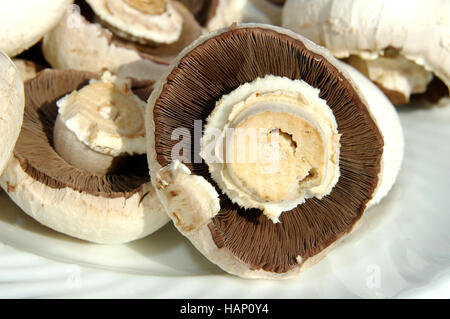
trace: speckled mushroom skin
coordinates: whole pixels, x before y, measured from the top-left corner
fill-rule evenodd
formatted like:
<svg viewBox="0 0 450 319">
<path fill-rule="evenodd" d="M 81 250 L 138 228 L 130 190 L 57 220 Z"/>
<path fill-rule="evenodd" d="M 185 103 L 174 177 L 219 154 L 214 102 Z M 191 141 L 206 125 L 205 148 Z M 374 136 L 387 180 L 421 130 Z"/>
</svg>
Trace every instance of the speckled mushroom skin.
<svg viewBox="0 0 450 319">
<path fill-rule="evenodd" d="M 171 181 L 176 188 L 176 180 L 170 174 L 166 174 L 169 167 L 162 167 L 158 161 L 155 149 L 155 128 L 153 106 L 161 93 L 169 75 L 184 55 L 197 46 L 225 30 L 220 30 L 198 40 L 183 51 L 157 84 L 149 100 L 146 115 L 148 158 L 152 180 L 165 207 L 167 212 L 180 232 L 188 238 L 200 252 L 204 254 L 207 258 L 227 272 L 244 278 L 259 278 L 276 279 L 296 277 L 302 272 L 319 261 L 328 254 L 339 241 L 343 239 L 345 235 L 340 238 L 317 254 L 305 260 L 298 259 L 298 265 L 286 272 L 280 273 L 251 269 L 248 264 L 239 259 L 225 246 L 218 245 L 214 240 L 211 229 L 208 224 L 209 218 L 218 212 L 217 206 L 212 204 L 200 207 L 193 204 L 192 211 L 202 217 L 197 224 L 191 225 L 187 230 L 183 225 L 183 221 L 176 218 L 173 213 L 178 207 L 173 198 L 180 195 L 174 193 L 170 193 Z M 301 41 L 307 49 L 323 56 L 341 72 L 343 77 L 348 79 L 368 107 L 370 116 L 378 126 L 381 134 L 386 137 L 383 152 L 377 187 L 368 206 L 375 204 L 385 196 L 392 186 L 398 173 L 403 156 L 403 136 L 399 120 L 393 106 L 376 86 L 353 70 L 349 70 L 333 57 L 329 51 L 315 44 L 304 37 L 282 28 L 250 24 L 234 25 L 234 29 L 249 27 L 267 28 Z M 203 187 L 182 188 L 184 192 L 183 197 L 189 198 L 189 203 L 195 203 L 205 201 L 205 192 L 199 192 L 198 189 L 208 189 L 211 185 L 203 178 L 203 182 L 196 180 L 197 184 L 204 183 Z M 186 174 L 179 179 L 184 180 L 191 177 L 202 178 L 202 177 Z M 354 228 L 360 222 L 353 224 Z"/>
</svg>

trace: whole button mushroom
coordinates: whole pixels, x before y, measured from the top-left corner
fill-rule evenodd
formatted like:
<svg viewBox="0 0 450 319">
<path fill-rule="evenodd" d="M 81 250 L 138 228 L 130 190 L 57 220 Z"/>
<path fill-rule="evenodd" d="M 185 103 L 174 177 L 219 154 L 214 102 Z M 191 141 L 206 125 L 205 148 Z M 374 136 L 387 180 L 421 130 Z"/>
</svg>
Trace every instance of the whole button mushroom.
<svg viewBox="0 0 450 319">
<path fill-rule="evenodd" d="M 422 94 L 434 102 L 449 96 L 450 80 L 450 2 L 445 0 L 434 0 L 430 1 L 420 0 L 409 1 L 405 0 L 392 1 L 386 0 L 326 0 L 322 1 L 306 0 L 287 0 L 283 10 L 283 26 L 292 30 L 329 49 L 336 57 L 344 59 L 377 84 L 395 105 L 401 105 L 409 102 L 411 95 Z"/>
<path fill-rule="evenodd" d="M 174 225 L 209 259 L 227 272 L 246 278 L 287 278 L 296 276 L 322 258 L 359 223 L 367 207 L 376 204 L 388 193 L 395 181 L 403 158 L 403 133 L 398 117 L 393 106 L 380 90 L 362 75 L 334 58 L 326 49 L 289 30 L 261 24 L 241 24 L 202 37 L 181 53 L 164 76 L 155 86 L 146 111 L 147 155 L 153 183 Z"/>
<path fill-rule="evenodd" d="M 24 122 L 12 156 L 0 180 L 0 184 L 16 204 L 27 214 L 42 224 L 64 234 L 91 242 L 112 244 L 129 242 L 146 236 L 160 228 L 169 221 L 151 184 L 145 152 L 144 109 L 153 83 L 120 78 L 107 72 L 100 78 L 92 73 L 70 70 L 54 70 L 46 69 L 25 83 L 25 109 Z"/>
</svg>

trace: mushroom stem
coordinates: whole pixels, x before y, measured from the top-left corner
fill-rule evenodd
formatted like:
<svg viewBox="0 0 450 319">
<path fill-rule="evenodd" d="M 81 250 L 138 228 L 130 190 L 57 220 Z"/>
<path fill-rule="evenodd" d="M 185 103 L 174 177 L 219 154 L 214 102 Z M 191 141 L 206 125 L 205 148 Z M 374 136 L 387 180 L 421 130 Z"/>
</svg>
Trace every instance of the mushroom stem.
<svg viewBox="0 0 450 319">
<path fill-rule="evenodd" d="M 68 129 L 64 123 L 60 115 L 58 115 L 54 125 L 53 136 L 53 141 L 56 152 L 68 163 L 80 169 L 96 174 L 102 175 L 109 174 L 113 174 L 119 171 L 123 167 L 130 156 L 125 155 L 121 156 L 115 156 L 98 152 L 92 149 L 80 141 L 73 132 Z"/>
<path fill-rule="evenodd" d="M 395 105 L 400 105 L 408 102 L 412 94 L 423 93 L 427 90 L 427 87 L 434 75 L 421 66 L 399 55 L 392 57 L 386 56 L 382 56 L 372 60 L 367 60 L 355 55 L 348 57 L 347 62 L 356 68 L 362 73 L 372 80 L 388 97 Z"/>
<path fill-rule="evenodd" d="M 336 183 L 339 175 L 338 168 L 339 138 L 335 121 L 331 111 L 324 100 L 320 99 L 316 90 L 304 82 L 273 76 L 267 76 L 242 86 L 220 100 L 208 121 L 202 143 L 202 155 L 209 167 L 213 177 L 225 193 L 243 208 L 260 208 L 267 217 L 276 223 L 281 213 L 290 210 L 303 203 L 308 198 L 315 197 L 320 198 L 328 194 Z M 212 140 L 218 128 L 221 132 L 218 141 Z"/>
<path fill-rule="evenodd" d="M 92 173 L 102 174 L 115 173 L 123 166 L 127 159 L 135 154 L 142 154 L 146 152 L 143 114 L 145 103 L 131 91 L 131 82 L 127 79 L 119 78 L 106 71 L 102 77 L 101 81 L 95 80 L 78 91 L 74 91 L 57 101 L 58 115 L 54 128 L 53 140 L 57 153 L 69 163 Z"/>
</svg>

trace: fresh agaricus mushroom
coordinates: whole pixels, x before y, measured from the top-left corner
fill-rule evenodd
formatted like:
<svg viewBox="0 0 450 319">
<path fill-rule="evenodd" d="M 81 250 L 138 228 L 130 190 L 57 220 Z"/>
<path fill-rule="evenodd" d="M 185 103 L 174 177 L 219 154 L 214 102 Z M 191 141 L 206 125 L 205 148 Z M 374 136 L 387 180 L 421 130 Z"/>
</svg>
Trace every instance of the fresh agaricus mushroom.
<svg viewBox="0 0 450 319">
<path fill-rule="evenodd" d="M 23 120 L 24 106 L 24 91 L 23 82 L 19 72 L 14 64 L 4 52 L 0 51 L 0 139 L 1 143 L 0 162 L 0 175 L 1 175 L 8 161 L 11 156 L 16 142 L 18 138 Z"/>
<path fill-rule="evenodd" d="M 134 0 L 117 0 L 113 1 L 97 0 L 91 0 L 72 8 L 54 29 L 43 38 L 43 52 L 46 59 L 54 68 L 82 70 L 98 73 L 109 70 L 122 76 L 131 76 L 135 78 L 156 80 L 162 73 L 175 56 L 202 33 L 202 29 L 193 16 L 182 4 L 171 0 L 156 0 L 152 1 Z"/>
<path fill-rule="evenodd" d="M 286 29 L 257 24 L 242 24 L 203 36 L 183 52 L 157 84 L 149 100 L 146 112 L 147 154 L 152 180 L 166 210 L 177 228 L 208 258 L 229 273 L 248 278 L 285 278 L 295 276 L 321 258 L 360 221 L 366 208 L 379 202 L 388 192 L 394 183 L 403 157 L 403 137 L 399 119 L 392 105 L 377 87 L 354 70 L 349 71 L 324 48 Z"/>
<path fill-rule="evenodd" d="M 107 73 L 100 79 L 91 73 L 69 70 L 51 70 L 47 69 L 25 83 L 25 113 L 23 126 L 12 157 L 0 179 L 0 183 L 12 200 L 28 214 L 42 224 L 62 233 L 81 239 L 98 243 L 124 243 L 143 237 L 157 230 L 169 220 L 162 207 L 150 182 L 145 152 L 144 101 L 149 95 L 150 83 L 136 83 L 132 88 L 129 81 L 121 80 Z"/>
<path fill-rule="evenodd" d="M 74 0 L 44 0 L 40 1 L 26 0 L 17 0 L 15 1 L 0 1 L 0 50 L 4 51 L 9 57 L 14 57 L 32 46 L 36 43 L 40 41 L 44 34 L 54 28 L 62 17 L 64 13 Z"/>
<path fill-rule="evenodd" d="M 351 0 L 333 1 L 287 0 L 283 10 L 283 26 L 303 35 L 315 42 L 328 48 L 336 57 L 344 59 L 368 77 L 381 88 L 394 104 L 399 105 L 407 103 L 412 95 L 425 93 L 435 100 L 448 95 L 450 86 L 450 15 L 450 3 L 445 0 L 426 1 L 422 0 L 408 1 Z"/>
</svg>

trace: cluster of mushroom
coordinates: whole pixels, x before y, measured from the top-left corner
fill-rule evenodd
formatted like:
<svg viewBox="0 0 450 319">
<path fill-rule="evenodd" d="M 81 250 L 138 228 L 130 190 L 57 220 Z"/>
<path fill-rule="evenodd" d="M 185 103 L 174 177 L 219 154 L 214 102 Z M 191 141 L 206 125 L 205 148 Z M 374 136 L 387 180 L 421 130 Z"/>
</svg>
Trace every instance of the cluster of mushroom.
<svg viewBox="0 0 450 319">
<path fill-rule="evenodd" d="M 387 83 L 394 83 L 406 102 L 410 94 L 421 92 L 438 78 L 448 86 L 447 54 L 439 53 L 445 67 L 437 69 L 431 54 L 413 60 L 410 46 L 387 41 L 379 52 L 360 40 L 365 29 L 347 25 L 336 2 L 329 1 L 221 0 L 210 1 L 168 0 L 89 0 L 73 5 L 73 1 L 48 1 L 50 15 L 38 33 L 16 48 L 2 48 L 12 58 L 41 39 L 43 55 L 50 68 L 32 73 L 26 83 L 22 81 L 30 68 L 25 62 L 21 78 L 16 65 L 5 55 L 0 55 L 0 117 L 3 154 L 0 158 L 0 185 L 25 213 L 52 229 L 77 238 L 97 243 L 124 243 L 147 236 L 171 221 L 201 253 L 228 273 L 248 278 L 291 278 L 316 263 L 360 223 L 365 211 L 386 196 L 396 180 L 403 158 L 403 133 L 397 113 L 391 102 L 398 101 Z M 344 1 L 355 10 L 365 8 L 357 1 Z M 416 47 L 417 56 L 429 49 Z M 358 39 L 341 40 L 355 33 Z M 380 29 L 385 23 L 380 13 Z"/>
</svg>

